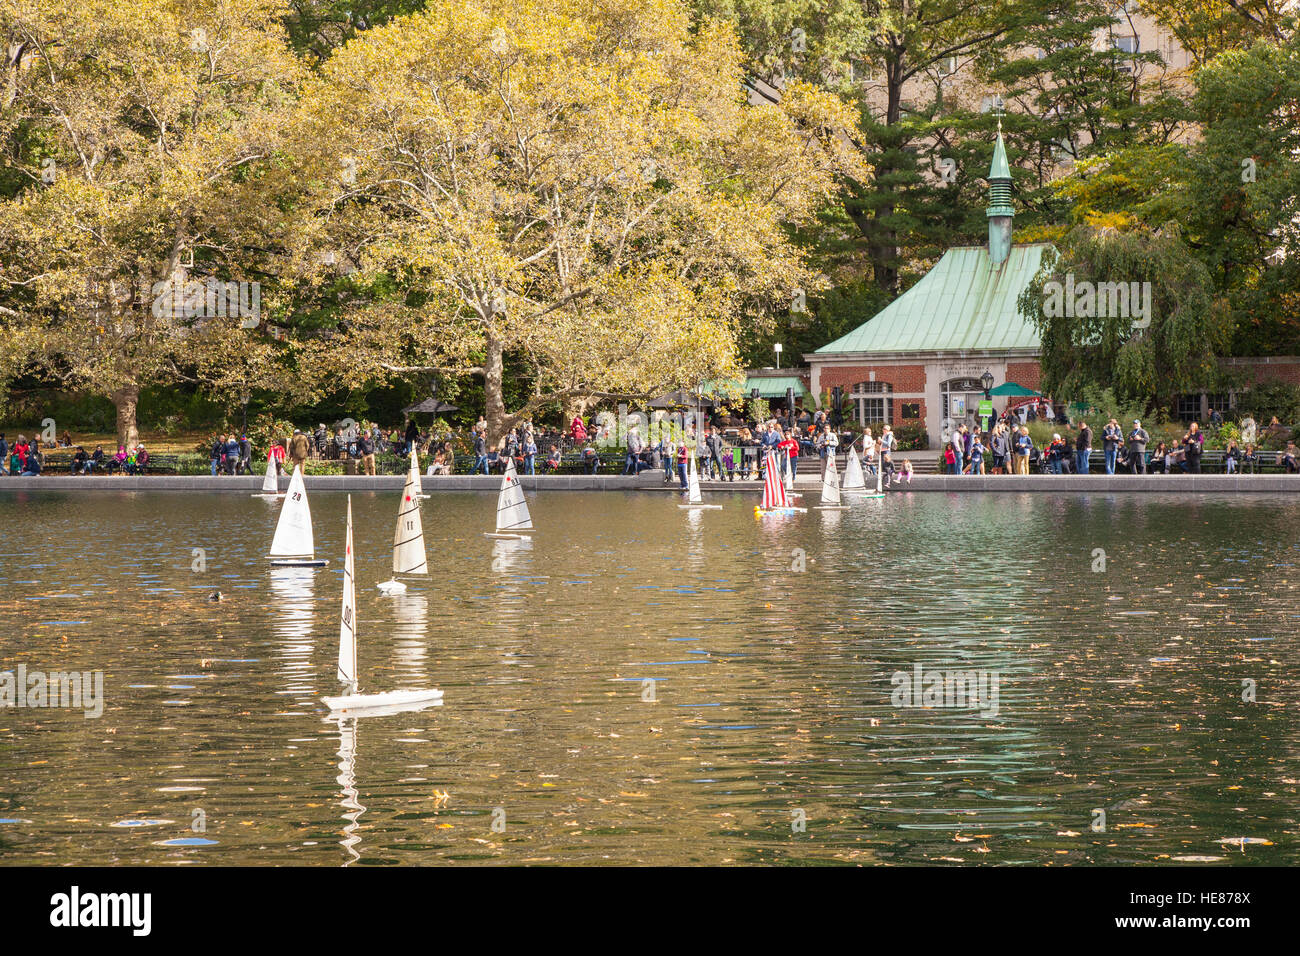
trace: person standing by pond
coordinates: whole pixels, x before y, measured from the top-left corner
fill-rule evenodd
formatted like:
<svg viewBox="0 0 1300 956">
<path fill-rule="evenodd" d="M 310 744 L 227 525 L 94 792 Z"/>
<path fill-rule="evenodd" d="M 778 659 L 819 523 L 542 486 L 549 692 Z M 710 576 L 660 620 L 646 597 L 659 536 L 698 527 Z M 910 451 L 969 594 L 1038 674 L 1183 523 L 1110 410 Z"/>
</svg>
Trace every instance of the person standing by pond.
<svg viewBox="0 0 1300 956">
<path fill-rule="evenodd" d="M 1075 443 L 1076 472 L 1081 475 L 1087 475 L 1089 471 L 1089 458 L 1091 450 L 1092 432 L 1085 421 L 1080 421 L 1078 434 Z"/>
<path fill-rule="evenodd" d="M 1105 459 L 1105 469 L 1107 474 L 1111 475 L 1115 474 L 1116 461 L 1119 447 L 1122 441 L 1123 436 L 1116 419 L 1111 418 L 1103 430 L 1103 444 Z"/>
<path fill-rule="evenodd" d="M 727 475 L 727 467 L 724 460 L 725 443 L 721 432 L 718 427 L 714 426 L 709 429 L 709 436 L 706 443 L 712 462 L 713 467 L 719 480 L 724 480 Z"/>
<path fill-rule="evenodd" d="M 473 449 L 475 456 L 475 462 L 471 474 L 477 475 L 481 467 L 483 474 L 490 474 L 488 460 L 486 441 L 483 428 L 476 426 L 472 432 Z"/>
<path fill-rule="evenodd" d="M 967 473 L 971 475 L 984 475 L 984 470 L 983 458 L 985 450 L 979 432 L 973 432 L 972 436 Z"/>
<path fill-rule="evenodd" d="M 1199 474 L 1204 441 L 1204 433 L 1200 431 L 1198 423 L 1194 421 L 1190 425 L 1188 431 L 1183 440 L 1185 448 L 1185 472 Z"/>
<path fill-rule="evenodd" d="M 823 424 L 822 429 L 815 444 L 820 458 L 821 470 L 820 475 L 824 477 L 828 458 L 836 456 L 838 445 L 838 437 L 829 424 Z"/>
<path fill-rule="evenodd" d="M 210 475 L 217 476 L 219 469 L 223 457 L 226 440 L 226 435 L 220 435 L 214 441 L 210 454 Z"/>
<path fill-rule="evenodd" d="M 288 453 L 294 467 L 301 468 L 305 474 L 305 462 L 310 452 L 310 446 L 306 435 L 299 429 L 295 428 L 289 443 Z"/>
<path fill-rule="evenodd" d="M 524 461 L 524 474 L 535 475 L 535 459 L 538 449 L 535 439 L 531 422 L 525 423 L 522 437 Z"/>
<path fill-rule="evenodd" d="M 9 452 L 9 447 L 4 433 L 0 433 L 0 474 L 8 474 L 7 464 Z"/>
<path fill-rule="evenodd" d="M 964 467 L 965 446 L 964 431 L 964 426 L 957 426 L 952 430 L 949 443 L 951 447 L 953 460 L 952 471 L 953 475 L 962 475 Z"/>
<path fill-rule="evenodd" d="M 788 434 L 777 445 L 777 451 L 783 463 L 783 467 L 789 470 L 792 482 L 797 475 L 797 465 L 799 454 L 799 443 L 793 434 Z"/>
<path fill-rule="evenodd" d="M 1028 475 L 1029 460 L 1033 450 L 1033 442 L 1028 432 L 1027 426 L 1022 425 L 1014 441 L 1014 472 L 1018 475 Z"/>
<path fill-rule="evenodd" d="M 638 470 L 638 458 L 644 446 L 639 431 L 638 423 L 634 422 L 629 426 L 626 442 L 626 454 L 623 475 L 636 475 Z"/>
<path fill-rule="evenodd" d="M 991 440 L 991 447 L 993 459 L 992 474 L 1000 475 L 1010 473 L 1008 464 L 1010 449 L 1007 431 L 1008 427 L 1005 422 L 999 422 L 994 428 Z"/>
<path fill-rule="evenodd" d="M 357 440 L 357 449 L 360 461 L 362 474 L 373 476 L 376 474 L 375 455 L 375 442 L 369 430 L 362 430 L 359 434 Z M 296 437 L 302 437 L 305 445 L 305 437 L 298 433 Z"/>
<path fill-rule="evenodd" d="M 1133 428 L 1127 437 L 1130 465 L 1134 474 L 1146 474 L 1145 461 L 1146 447 L 1149 441 L 1149 435 L 1141 426 L 1140 420 L 1134 419 Z"/>
<path fill-rule="evenodd" d="M 866 469 L 866 473 L 874 475 L 876 471 L 876 442 L 874 438 L 870 427 L 866 427 L 862 436 L 863 452 L 863 462 Z"/>
<path fill-rule="evenodd" d="M 683 492 L 688 490 L 687 468 L 688 458 L 688 447 L 685 441 L 678 445 L 676 458 L 678 475 L 680 486 Z"/>
<path fill-rule="evenodd" d="M 240 457 L 240 446 L 239 442 L 233 433 L 228 436 L 224 449 L 223 456 L 225 472 L 228 475 L 233 475 L 237 473 Z"/>
</svg>

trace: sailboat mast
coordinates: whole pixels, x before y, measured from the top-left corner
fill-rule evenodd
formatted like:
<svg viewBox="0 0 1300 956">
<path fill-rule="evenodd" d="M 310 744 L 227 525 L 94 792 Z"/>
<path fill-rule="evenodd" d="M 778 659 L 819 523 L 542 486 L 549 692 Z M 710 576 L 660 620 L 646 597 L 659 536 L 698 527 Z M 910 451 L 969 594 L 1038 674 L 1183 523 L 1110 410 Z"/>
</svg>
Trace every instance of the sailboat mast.
<svg viewBox="0 0 1300 956">
<path fill-rule="evenodd" d="M 348 495 L 343 595 L 340 629 L 340 639 L 338 665 L 338 679 L 345 684 L 355 686 L 357 682 L 356 629 L 356 612 L 353 541 L 351 499 Z"/>
</svg>

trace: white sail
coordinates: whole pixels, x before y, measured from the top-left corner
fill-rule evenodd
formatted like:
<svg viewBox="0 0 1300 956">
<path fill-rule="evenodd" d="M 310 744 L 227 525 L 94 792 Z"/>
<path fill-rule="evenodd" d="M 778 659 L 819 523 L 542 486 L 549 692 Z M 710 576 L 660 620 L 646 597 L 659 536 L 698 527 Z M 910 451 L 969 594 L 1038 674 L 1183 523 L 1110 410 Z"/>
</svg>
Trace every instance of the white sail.
<svg viewBox="0 0 1300 956">
<path fill-rule="evenodd" d="M 849 455 L 843 479 L 842 490 L 846 492 L 857 491 L 866 491 L 864 471 L 859 457 L 854 446 L 850 445 Z"/>
<path fill-rule="evenodd" d="M 688 503 L 693 504 L 700 504 L 703 502 L 699 478 L 694 453 L 689 456 L 688 475 Z"/>
<path fill-rule="evenodd" d="M 533 527 L 523 491 L 512 458 L 508 458 L 498 500 L 496 529 L 498 533 L 532 529 Z"/>
<path fill-rule="evenodd" d="M 423 535 L 421 516 L 418 503 L 419 487 L 419 478 L 413 453 L 411 470 L 408 474 L 403 492 L 394 536 L 392 568 L 394 574 L 428 574 L 426 547 Z"/>
<path fill-rule="evenodd" d="M 839 506 L 841 502 L 837 468 L 833 451 L 828 451 L 825 470 L 823 474 L 821 504 L 829 506 Z"/>
<path fill-rule="evenodd" d="M 277 471 L 272 452 L 268 449 L 267 465 L 263 483 L 262 484 L 262 492 L 269 494 L 276 494 L 278 490 L 277 481 Z"/>
<path fill-rule="evenodd" d="M 410 468 L 408 480 L 408 492 L 412 480 L 415 486 L 411 492 L 412 497 L 416 499 L 423 497 L 422 485 L 419 471 L 418 456 L 414 443 L 412 443 L 410 455 Z"/>
<path fill-rule="evenodd" d="M 314 541 L 311 517 L 306 495 L 305 486 L 300 468 L 295 466 L 277 525 L 270 552 L 270 557 L 310 557 L 314 555 Z"/>
<path fill-rule="evenodd" d="M 345 556 L 338 664 L 338 679 L 345 684 L 355 685 L 357 680 L 356 615 L 351 499 L 349 494 L 348 499 Z"/>
</svg>

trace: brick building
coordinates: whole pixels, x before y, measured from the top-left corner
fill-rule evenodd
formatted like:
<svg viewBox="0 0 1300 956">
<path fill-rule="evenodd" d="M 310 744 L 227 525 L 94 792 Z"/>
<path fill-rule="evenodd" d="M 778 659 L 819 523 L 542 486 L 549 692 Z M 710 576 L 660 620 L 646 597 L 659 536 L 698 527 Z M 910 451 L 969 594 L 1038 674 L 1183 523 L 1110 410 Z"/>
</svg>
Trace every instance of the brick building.
<svg viewBox="0 0 1300 956">
<path fill-rule="evenodd" d="M 1017 299 L 1038 271 L 1048 244 L 1012 244 L 1011 178 L 1000 128 L 989 175 L 990 193 L 988 246 L 950 248 L 923 278 L 863 325 L 804 357 L 809 364 L 809 387 L 814 397 L 840 385 L 849 417 L 858 423 L 923 424 L 932 445 L 946 440 L 952 429 L 963 422 L 973 426 L 984 393 L 981 377 L 988 372 L 995 386 L 1010 381 L 1036 390 L 1040 379 L 1038 330 L 1020 314 Z M 1006 405 L 1003 400 L 994 402 L 999 411 Z"/>
</svg>

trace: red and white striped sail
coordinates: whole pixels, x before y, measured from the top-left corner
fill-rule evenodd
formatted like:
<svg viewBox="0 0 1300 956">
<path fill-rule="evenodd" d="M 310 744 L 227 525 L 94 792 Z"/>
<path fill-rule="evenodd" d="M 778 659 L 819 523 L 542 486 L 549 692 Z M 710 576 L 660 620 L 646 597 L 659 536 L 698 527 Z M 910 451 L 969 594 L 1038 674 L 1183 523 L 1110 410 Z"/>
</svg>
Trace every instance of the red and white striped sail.
<svg viewBox="0 0 1300 956">
<path fill-rule="evenodd" d="M 779 473 L 775 452 L 769 451 L 766 455 L 764 491 L 761 506 L 762 510 L 767 510 L 790 507 L 786 492 Z"/>
</svg>

